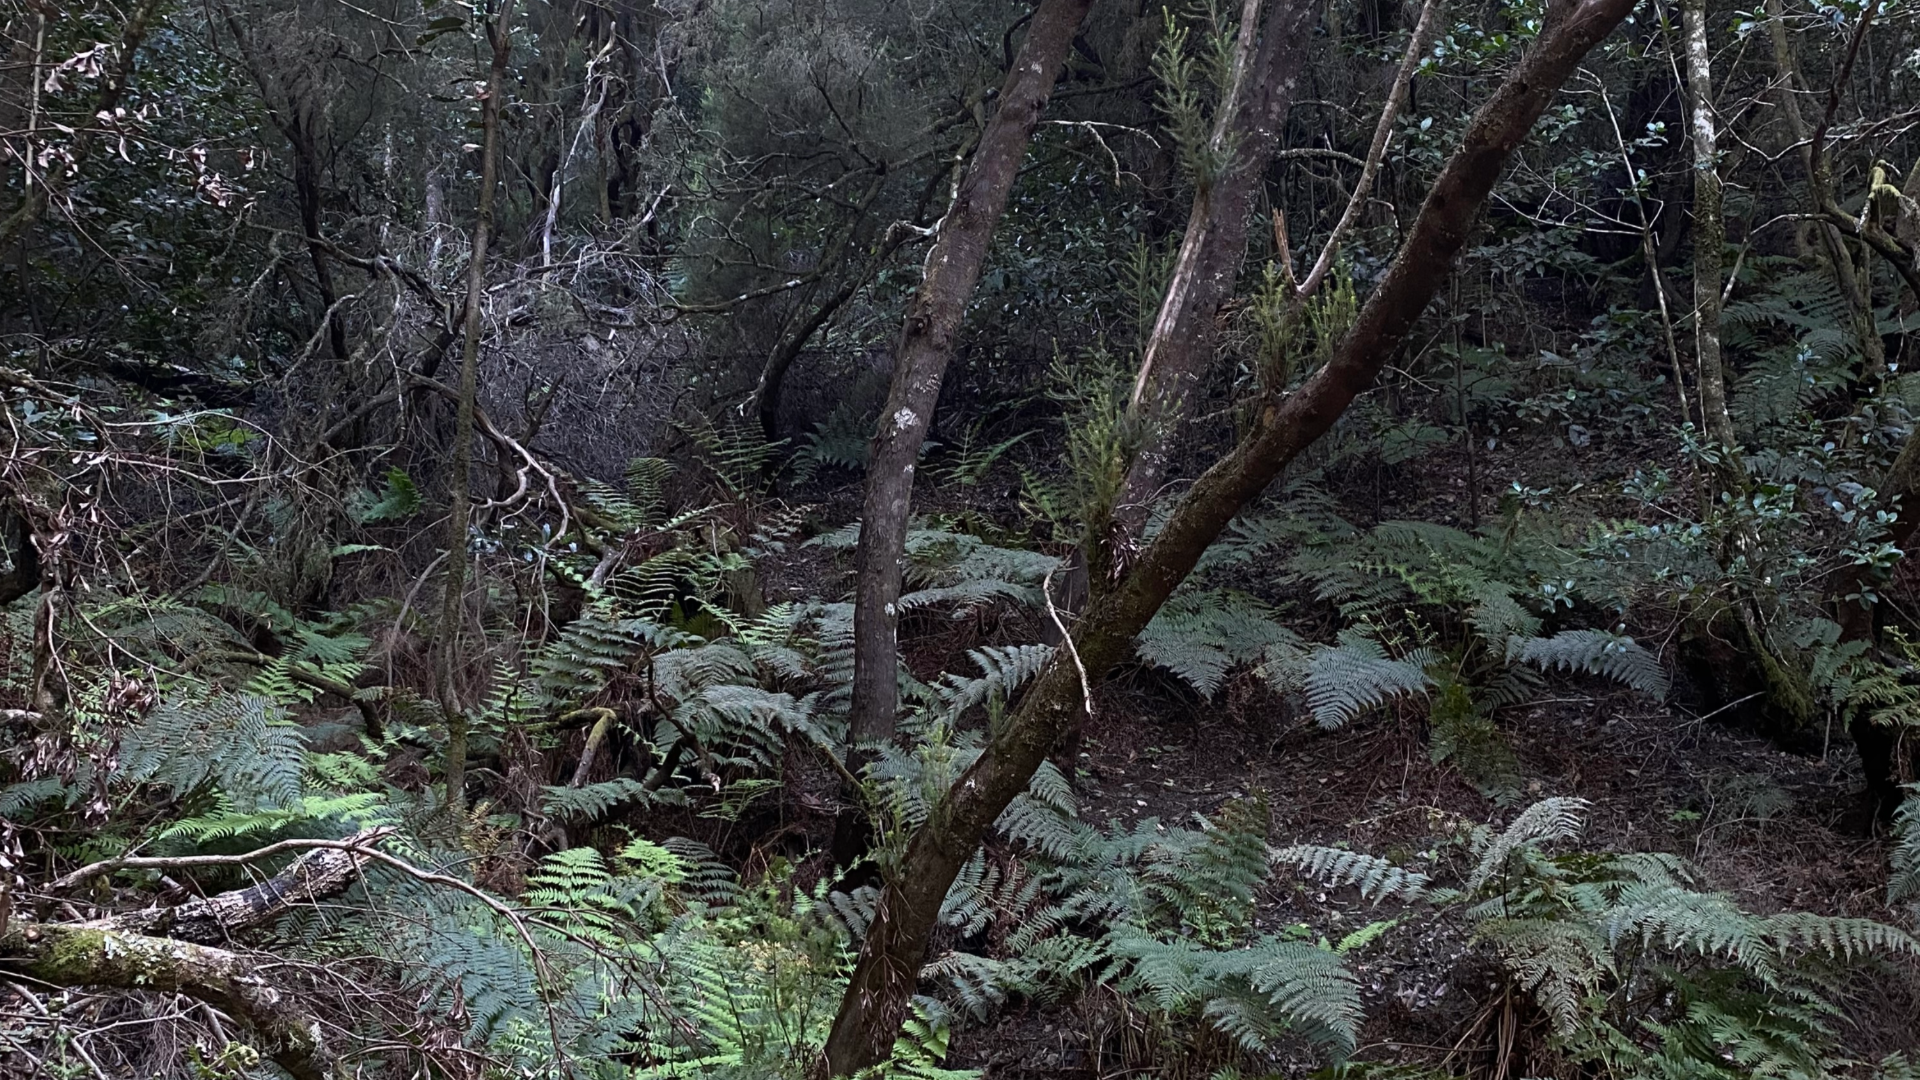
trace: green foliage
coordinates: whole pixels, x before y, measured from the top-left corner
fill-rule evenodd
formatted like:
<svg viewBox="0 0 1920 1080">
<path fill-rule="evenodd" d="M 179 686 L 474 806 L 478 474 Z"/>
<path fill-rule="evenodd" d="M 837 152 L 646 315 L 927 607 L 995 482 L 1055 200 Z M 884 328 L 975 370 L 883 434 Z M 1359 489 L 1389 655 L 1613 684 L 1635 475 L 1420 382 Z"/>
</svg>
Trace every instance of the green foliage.
<svg viewBox="0 0 1920 1080">
<path fill-rule="evenodd" d="M 1364 710 L 1378 705 L 1395 696 L 1421 692 L 1432 682 L 1425 669 L 1434 659 L 1428 650 L 1416 650 L 1406 658 L 1392 658 L 1381 644 L 1357 630 L 1343 631 L 1338 645 L 1317 647 L 1305 661 L 1304 686 L 1309 706 L 1322 728 L 1342 727 Z"/>
<path fill-rule="evenodd" d="M 285 710 L 257 696 L 243 693 L 166 699 L 121 738 L 119 777 L 127 783 L 156 785 L 178 799 L 208 786 L 224 794 L 238 813 L 286 809 L 300 800 L 305 746 L 303 731 L 287 721 Z"/>
<path fill-rule="evenodd" d="M 1895 843 L 1891 856 L 1887 899 L 1890 904 L 1903 905 L 1916 932 L 1920 932 L 1920 802 L 1909 796 L 1903 803 L 1896 819 Z"/>
<path fill-rule="evenodd" d="M 1864 957 L 1914 956 L 1920 943 L 1901 929 L 1873 921 L 1794 912 L 1760 915 L 1745 910 L 1724 894 L 1700 890 L 1698 871 L 1676 856 L 1646 853 L 1548 853 L 1549 846 L 1574 842 L 1583 830 L 1584 803 L 1556 798 L 1534 803 L 1498 831 L 1481 825 L 1457 834 L 1472 865 L 1458 888 L 1435 888 L 1424 874 L 1340 849 L 1300 847 L 1276 851 L 1274 859 L 1328 886 L 1358 885 L 1365 896 L 1423 901 L 1467 918 L 1474 942 L 1498 960 L 1515 989 L 1529 993 L 1551 1023 L 1553 1047 L 1572 1062 L 1610 1075 L 1644 1077 L 1829 1076 L 1850 1066 L 1838 1052 L 1833 972 Z"/>
<path fill-rule="evenodd" d="M 1511 638 L 1508 647 L 1509 658 L 1550 670 L 1555 668 L 1604 676 L 1655 698 L 1664 698 L 1669 686 L 1668 677 L 1656 657 L 1631 639 L 1601 630 L 1586 629 L 1561 631 L 1549 638 Z"/>
<path fill-rule="evenodd" d="M 404 521 L 419 511 L 422 504 L 421 496 L 412 478 L 402 469 L 395 467 L 389 470 L 378 490 L 360 489 L 349 503 L 348 511 L 358 523 L 367 524 Z"/>
<path fill-rule="evenodd" d="M 930 963 L 927 975 L 943 983 L 960 1008 L 980 1016 L 1011 993 L 1048 1000 L 1083 986 L 1106 985 L 1151 1011 L 1173 1032 L 1201 1023 L 1229 1036 L 1245 1054 L 1262 1055 L 1285 1033 L 1303 1034 L 1338 1056 L 1352 1048 L 1361 1016 L 1357 982 L 1334 950 L 1289 937 L 1254 932 L 1254 898 L 1268 874 L 1266 806 L 1261 799 L 1239 799 L 1197 828 L 1172 828 L 1152 819 L 1106 833 L 1081 823 L 1067 810 L 1030 797 L 1026 812 L 1005 816 L 999 825 L 1029 856 L 1009 873 L 976 857 L 956 882 L 942 914 L 948 924 L 976 936 L 997 920 L 1017 919 L 1007 940 L 1012 955 L 1002 960 L 967 952 L 953 952 Z"/>
<path fill-rule="evenodd" d="M 1136 639 L 1136 649 L 1143 660 L 1167 671 L 1205 697 L 1211 697 L 1223 685 L 1229 672 L 1241 666 L 1297 659 L 1306 646 L 1297 635 L 1279 624 L 1268 606 L 1246 594 L 1229 590 L 1211 591 L 1188 590 L 1174 595 Z"/>
</svg>

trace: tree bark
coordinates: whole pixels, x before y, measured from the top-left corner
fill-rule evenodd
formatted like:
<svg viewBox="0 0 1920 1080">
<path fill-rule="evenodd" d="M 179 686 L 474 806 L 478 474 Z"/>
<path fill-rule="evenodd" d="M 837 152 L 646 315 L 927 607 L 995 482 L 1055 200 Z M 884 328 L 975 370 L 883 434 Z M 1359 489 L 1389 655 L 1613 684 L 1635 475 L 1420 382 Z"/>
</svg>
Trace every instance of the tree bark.
<svg viewBox="0 0 1920 1080">
<path fill-rule="evenodd" d="M 25 924 L 0 936 L 0 968 L 52 985 L 66 987 L 101 987 L 183 994 L 228 1010 L 256 1030 L 262 1052 L 297 1080 L 325 1080 L 338 1074 L 333 1057 L 322 1039 L 319 1025 L 300 1008 L 294 997 L 259 976 L 255 960 L 229 950 L 172 939 L 93 928 L 53 924 Z"/>
<path fill-rule="evenodd" d="M 1711 88 L 1711 59 L 1706 36 L 1704 0 L 1684 0 L 1683 9 L 1690 130 L 1693 155 L 1693 212 L 1696 375 L 1704 434 L 1721 449 L 1721 463 L 1717 470 L 1725 488 L 1737 479 L 1736 438 L 1728 409 L 1721 343 L 1721 303 L 1724 226 L 1722 215 L 1722 182 L 1718 169 L 1717 130 Z"/>
<path fill-rule="evenodd" d="M 1806 172 L 1810 203 L 1817 215 L 1821 208 L 1835 201 L 1831 167 L 1824 156 L 1814 155 L 1809 127 L 1800 108 L 1798 92 L 1803 82 L 1787 36 L 1782 0 L 1767 0 L 1765 9 L 1776 72 L 1779 80 L 1781 110 Z M 1858 274 L 1841 233 L 1831 224 L 1815 223 L 1831 271 L 1848 308 L 1850 320 L 1862 351 L 1865 373 L 1875 380 L 1886 374 L 1885 346 L 1875 326 L 1868 284 L 1871 277 Z"/>
<path fill-rule="evenodd" d="M 1314 0 L 1270 0 L 1250 62 L 1214 137 L 1234 150 L 1232 161 L 1215 182 L 1199 186 L 1179 253 L 1144 353 L 1131 404 L 1145 431 L 1115 508 L 1114 543 L 1123 549 L 1135 541 L 1167 476 L 1173 439 L 1192 406 L 1215 349 L 1220 308 L 1232 297 L 1246 252 L 1249 219 L 1288 112 L 1321 8 Z M 1253 25 L 1242 25 L 1242 34 L 1257 33 Z"/>
<path fill-rule="evenodd" d="M 1830 164 L 1815 145 L 1810 128 L 1800 108 L 1797 91 L 1802 82 L 1790 44 L 1781 0 L 1767 0 L 1768 28 L 1780 90 L 1781 110 L 1806 170 L 1809 201 L 1817 215 L 1838 204 Z M 1831 222 L 1815 222 L 1826 260 L 1843 299 L 1863 356 L 1864 376 L 1876 381 L 1886 374 L 1886 352 L 1872 314 L 1871 275 L 1857 272 L 1840 228 Z M 1895 729 L 1857 715 L 1848 726 L 1862 761 L 1868 807 L 1875 817 L 1890 816 L 1901 801 L 1902 758 L 1911 755 Z M 1904 552 L 1920 519 L 1920 429 L 1910 434 L 1878 487 L 1883 498 L 1896 505 L 1896 517 L 1885 540 Z M 1842 641 L 1877 643 L 1874 568 L 1862 565 L 1842 573 L 1831 602 Z M 1893 260 L 1896 269 L 1911 268 L 1915 260 L 1909 255 Z"/>
<path fill-rule="evenodd" d="M 469 557 L 470 487 L 479 355 L 487 261 L 498 169 L 500 103 L 511 40 L 508 23 L 513 5 L 508 0 L 488 26 L 492 55 L 483 107 L 482 169 L 468 274 L 462 364 L 458 391 L 456 429 L 449 480 L 447 563 L 441 616 L 437 690 L 446 727 L 445 784 L 447 805 L 456 815 L 464 809 L 464 782 L 468 752 L 468 719 L 456 699 L 456 679 Z"/>
<path fill-rule="evenodd" d="M 127 913 L 84 924 L 25 923 L 9 928 L 0 921 L 0 968 L 60 987 L 91 986 L 184 994 L 226 1009 L 256 1030 L 262 1051 L 296 1080 L 325 1080 L 339 1071 L 317 1025 L 290 994 L 262 977 L 256 959 L 212 945 L 227 940 L 233 932 L 267 923 L 297 905 L 339 896 L 358 879 L 368 857 L 350 847 L 311 849 L 270 880 L 251 887 L 197 899 L 180 906 Z M 124 863 L 108 860 L 61 879 L 69 885 L 112 870 Z M 371 846 L 394 831 L 379 827 L 349 837 L 343 844 Z M 252 856 L 213 857 L 238 863 Z"/>
<path fill-rule="evenodd" d="M 770 443 L 778 439 L 778 418 L 787 374 L 807 344 L 913 234 L 911 230 L 896 227 L 884 237 L 869 258 L 848 269 L 830 292 L 816 300 L 821 282 L 816 282 L 785 320 L 780 333 L 764 361 L 762 373 L 744 410 L 756 414 L 764 438 Z M 879 196 L 886 177 L 884 171 L 875 176 L 852 216 L 824 247 L 816 267 L 824 275 L 845 262 L 864 219 Z"/>
<path fill-rule="evenodd" d="M 1073 630 L 1078 660 L 1089 678 L 1099 678 L 1129 654 L 1131 643 L 1233 517 L 1263 490 L 1297 454 L 1327 431 L 1394 354 L 1449 272 L 1501 170 L 1581 59 L 1631 12 L 1635 0 L 1564 0 L 1549 6 L 1539 38 L 1471 121 L 1463 142 L 1444 167 L 1387 274 L 1365 303 L 1331 359 L 1291 395 L 1270 397 L 1250 431 L 1183 496 L 1166 525 L 1119 584 L 1096 600 Z M 1082 710 L 1080 671 L 1066 655 L 1056 654 L 983 752 L 934 808 L 885 884 L 825 1049 L 825 1070 L 839 1077 L 884 1060 L 906 1012 L 941 903 L 959 870 L 1012 799 L 1023 791 L 1059 736 Z"/>
<path fill-rule="evenodd" d="M 999 96 L 999 106 L 983 132 L 927 255 L 923 279 L 908 311 L 898 345 L 889 396 L 870 447 L 860 535 L 856 551 L 855 666 L 849 736 L 857 746 L 893 735 L 897 710 L 897 602 L 902 586 L 902 560 L 916 461 L 926 437 L 965 308 L 978 283 L 995 226 L 1003 212 L 1029 143 L 1092 0 L 1040 0 Z"/>
<path fill-rule="evenodd" d="M 228 943 L 234 934 L 273 921 L 298 904 L 311 903 L 341 895 L 359 878 L 368 858 L 359 852 L 338 848 L 318 848 L 307 851 L 274 877 L 249 887 L 191 900 L 178 906 L 153 908 L 121 914 L 85 926 L 92 929 L 166 937 L 172 940 L 212 945 Z M 391 827 L 363 831 L 341 842 L 371 846 L 392 833 Z"/>
</svg>

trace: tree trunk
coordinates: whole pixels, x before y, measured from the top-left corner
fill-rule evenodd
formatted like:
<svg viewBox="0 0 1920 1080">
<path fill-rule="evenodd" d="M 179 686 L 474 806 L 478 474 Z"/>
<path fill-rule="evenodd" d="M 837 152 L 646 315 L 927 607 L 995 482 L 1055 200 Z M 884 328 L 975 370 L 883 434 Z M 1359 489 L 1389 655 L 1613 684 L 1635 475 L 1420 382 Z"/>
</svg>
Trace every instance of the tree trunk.
<svg viewBox="0 0 1920 1080">
<path fill-rule="evenodd" d="M 1196 400 L 1200 384 L 1214 354 L 1220 310 L 1232 296 L 1246 252 L 1249 220 L 1287 115 L 1321 9 L 1316 0 L 1271 0 L 1259 29 L 1244 20 L 1241 34 L 1258 34 L 1258 42 L 1214 139 L 1234 149 L 1233 160 L 1216 181 L 1197 190 L 1182 244 L 1144 353 L 1131 404 L 1143 422 L 1144 438 L 1133 459 L 1115 510 L 1115 546 L 1128 548 L 1136 539 L 1168 474 L 1173 440 Z"/>
<path fill-rule="evenodd" d="M 898 228 L 885 237 L 872 257 L 846 270 L 832 291 L 815 302 L 821 283 L 817 281 L 789 314 L 764 363 L 762 373 L 744 410 L 756 414 L 764 439 L 771 444 L 778 439 L 778 419 L 787 373 L 806 345 L 911 235 L 910 231 Z M 850 217 L 823 248 L 814 271 L 824 277 L 844 264 L 864 221 L 882 190 L 886 177 L 885 171 L 877 173 Z"/>
<path fill-rule="evenodd" d="M 1683 5 L 1689 115 L 1693 158 L 1693 216 L 1696 373 L 1704 434 L 1721 450 L 1722 462 L 1717 470 L 1726 488 L 1736 481 L 1739 468 L 1735 436 L 1728 409 L 1721 343 L 1722 253 L 1725 241 L 1722 213 L 1722 183 L 1718 168 L 1717 127 L 1712 100 L 1710 55 L 1706 35 L 1704 0 L 1687 0 Z"/>
<path fill-rule="evenodd" d="M 965 309 L 977 285 L 995 227 L 1005 207 L 1028 144 L 1092 0 L 1041 0 L 999 95 L 999 107 L 987 125 L 928 253 L 923 278 L 903 324 L 888 400 L 871 444 L 856 560 L 855 659 L 850 736 L 856 746 L 892 736 L 897 715 L 897 602 L 902 586 L 902 560 L 916 461 L 924 442 Z"/>
<path fill-rule="evenodd" d="M 1634 0 L 1581 0 L 1550 5 L 1538 40 L 1471 121 L 1464 140 L 1438 177 L 1394 262 L 1327 363 L 1290 396 L 1269 398 L 1251 430 L 1184 495 L 1165 526 L 1122 581 L 1095 601 L 1073 631 L 1079 659 L 1089 677 L 1099 678 L 1128 655 L 1133 640 L 1234 516 L 1263 490 L 1298 453 L 1328 430 L 1359 393 L 1370 387 L 1448 274 L 1498 175 L 1560 87 L 1594 46 L 1631 12 Z M 1024 790 L 1051 747 L 1082 710 L 1080 673 L 1067 657 L 1056 654 L 980 756 L 931 811 L 884 887 L 825 1049 L 825 1067 L 834 1076 L 846 1075 L 885 1059 L 906 1013 L 938 911 L 956 874 L 1012 799 Z"/>
<path fill-rule="evenodd" d="M 475 435 L 475 405 L 487 260 L 498 168 L 500 100 L 510 48 L 510 0 L 487 26 L 493 50 L 483 108 L 482 170 L 468 275 L 462 364 L 458 392 L 456 430 L 450 473 L 446 571 L 441 618 L 437 690 L 447 730 L 445 777 L 447 806 L 456 815 L 463 811 L 468 744 L 468 720 L 455 695 L 467 570 L 472 446 Z"/>
<path fill-rule="evenodd" d="M 1831 168 L 1824 156 L 1815 157 L 1811 141 L 1811 131 L 1800 108 L 1798 94 L 1802 83 L 1787 35 L 1782 0 L 1767 0 L 1766 9 L 1771 46 L 1780 89 L 1780 106 L 1790 134 L 1797 145 L 1807 179 L 1810 201 L 1815 213 L 1834 200 Z M 1885 347 L 1875 326 L 1869 289 L 1870 275 L 1859 275 L 1839 231 L 1830 224 L 1814 223 L 1831 272 L 1848 307 L 1849 319 L 1863 354 L 1864 374 L 1876 380 L 1886 373 Z"/>
<path fill-rule="evenodd" d="M 1784 22 L 1782 0 L 1767 0 L 1768 28 L 1780 90 L 1781 109 L 1807 175 L 1809 201 L 1816 214 L 1837 203 L 1830 165 L 1816 150 L 1797 95 L 1801 81 Z M 1873 318 L 1869 274 L 1858 274 L 1839 228 L 1830 223 L 1815 222 L 1826 261 L 1844 300 L 1863 358 L 1863 375 L 1875 381 L 1886 374 L 1886 352 Z M 1861 757 L 1869 809 L 1875 817 L 1889 816 L 1900 804 L 1903 749 L 1898 731 L 1858 715 L 1850 722 L 1850 734 Z M 1896 517 L 1886 540 L 1904 551 L 1920 519 L 1920 430 L 1910 435 L 1878 488 L 1883 498 L 1897 505 Z M 1864 565 L 1843 573 L 1833 596 L 1833 608 L 1843 641 L 1876 643 L 1873 567 Z"/>
<path fill-rule="evenodd" d="M 333 1059 L 321 1038 L 319 1025 L 301 1010 L 295 998 L 262 979 L 256 961 L 233 951 L 169 939 L 75 926 L 26 924 L 0 936 L 0 966 L 39 982 L 64 987 L 101 987 L 183 994 L 225 1009 L 255 1028 L 262 1052 L 296 1080 L 327 1080 L 337 1074 Z"/>
</svg>

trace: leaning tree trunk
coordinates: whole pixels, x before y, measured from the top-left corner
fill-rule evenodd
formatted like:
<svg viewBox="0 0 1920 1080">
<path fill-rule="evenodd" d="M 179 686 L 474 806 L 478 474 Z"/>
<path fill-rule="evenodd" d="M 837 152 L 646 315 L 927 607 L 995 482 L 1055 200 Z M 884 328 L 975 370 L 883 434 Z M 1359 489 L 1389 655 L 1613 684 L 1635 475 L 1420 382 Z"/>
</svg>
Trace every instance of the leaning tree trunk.
<svg viewBox="0 0 1920 1080">
<path fill-rule="evenodd" d="M 470 487 L 478 370 L 487 259 L 498 170 L 500 98 L 510 49 L 510 0 L 487 26 L 493 49 L 483 107 L 482 171 L 468 272 L 462 364 L 458 392 L 456 428 L 450 471 L 446 566 L 437 663 L 437 692 L 447 730 L 445 757 L 446 804 L 456 816 L 462 811 L 468 748 L 468 717 L 455 699 L 465 587 L 469 559 Z"/>
<path fill-rule="evenodd" d="M 1447 275 L 1502 168 L 1580 61 L 1632 11 L 1633 0 L 1564 0 L 1550 5 L 1538 39 L 1470 123 L 1463 142 L 1443 168 L 1390 269 L 1338 344 L 1332 359 L 1289 396 L 1268 398 L 1251 430 L 1184 495 L 1165 526 L 1120 583 L 1097 600 L 1073 630 L 1073 658 L 1056 654 L 982 753 L 931 811 L 883 889 L 825 1049 L 825 1067 L 833 1076 L 847 1075 L 885 1059 L 905 1016 L 939 908 L 958 871 L 1082 709 L 1082 675 L 1099 678 L 1128 655 L 1133 637 L 1145 626 L 1233 517 L 1262 491 L 1294 457 L 1328 430 L 1398 348 Z"/>
<path fill-rule="evenodd" d="M 855 656 L 850 737 L 857 746 L 892 735 L 897 711 L 897 605 L 903 578 L 902 561 L 916 461 L 926 437 L 965 308 L 977 285 L 995 227 L 1005 207 L 1028 145 L 1092 0 L 1040 0 L 999 96 L 999 105 L 957 187 L 952 204 L 938 224 L 921 283 L 906 316 L 896 354 L 889 396 L 870 447 L 866 488 L 856 558 Z"/>
<path fill-rule="evenodd" d="M 1312 0 L 1271 0 L 1258 28 L 1251 17 L 1244 19 L 1240 31 L 1251 50 L 1212 137 L 1217 148 L 1231 148 L 1232 159 L 1218 178 L 1203 178 L 1196 192 L 1183 240 L 1142 358 L 1131 404 L 1145 431 L 1114 510 L 1114 544 L 1123 549 L 1135 542 L 1168 472 L 1171 449 L 1182 420 L 1188 415 L 1215 350 L 1219 313 L 1233 293 L 1246 252 L 1249 220 L 1290 106 L 1322 6 Z"/>
</svg>

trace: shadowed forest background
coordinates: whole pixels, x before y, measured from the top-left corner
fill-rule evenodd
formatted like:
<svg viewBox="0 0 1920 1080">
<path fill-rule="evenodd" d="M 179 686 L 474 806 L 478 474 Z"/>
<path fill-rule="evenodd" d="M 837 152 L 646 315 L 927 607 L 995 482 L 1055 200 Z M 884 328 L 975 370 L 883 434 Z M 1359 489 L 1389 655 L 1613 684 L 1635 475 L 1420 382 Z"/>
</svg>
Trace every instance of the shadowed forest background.
<svg viewBox="0 0 1920 1080">
<path fill-rule="evenodd" d="M 1905 558 L 1920 512 L 1920 8 L 1905 0 L 1730 7 L 1707 0 L 472 0 L 4 0 L 0 25 L 0 1075 L 10 1078 L 1017 1078 L 1920 1079 L 1920 667 L 1920 581 Z"/>
</svg>

